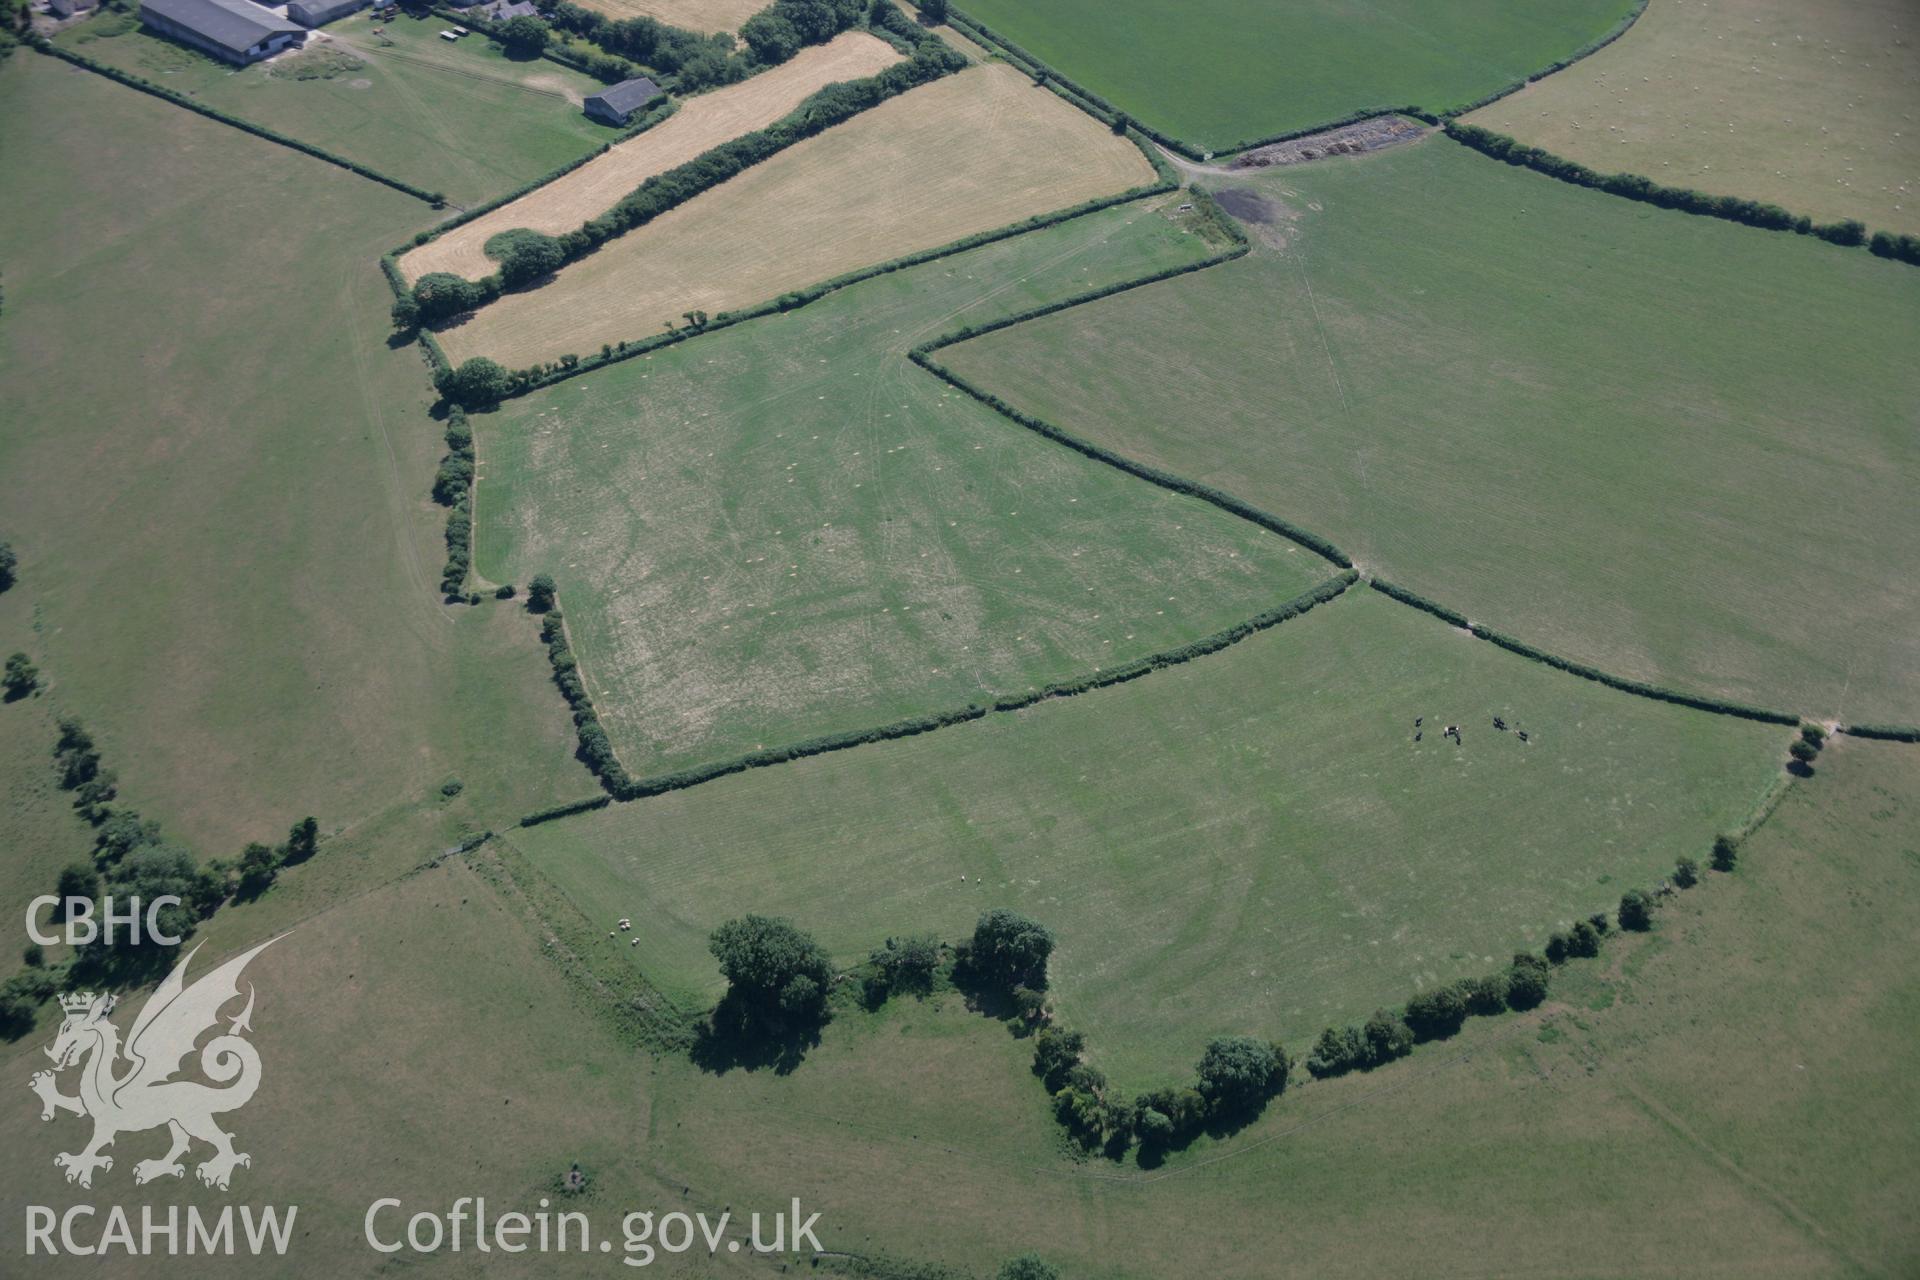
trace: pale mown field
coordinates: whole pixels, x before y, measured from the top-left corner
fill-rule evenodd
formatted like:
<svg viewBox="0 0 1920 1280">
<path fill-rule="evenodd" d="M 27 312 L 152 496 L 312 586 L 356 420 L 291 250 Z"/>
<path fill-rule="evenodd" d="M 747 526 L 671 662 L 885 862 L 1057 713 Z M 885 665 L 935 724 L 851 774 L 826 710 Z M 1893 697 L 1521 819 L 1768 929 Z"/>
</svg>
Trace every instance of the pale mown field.
<svg viewBox="0 0 1920 1280">
<path fill-rule="evenodd" d="M 523 227 L 558 236 L 603 213 L 648 178 L 687 162 L 723 142 L 768 125 L 789 113 L 807 96 L 830 82 L 865 78 L 900 60 L 901 55 L 884 42 L 862 32 L 846 32 L 824 45 L 807 47 L 788 62 L 743 82 L 683 100 L 674 115 L 650 130 L 617 145 L 589 163 L 519 199 L 402 255 L 398 265 L 410 281 L 432 272 L 448 272 L 475 280 L 492 273 L 497 265 L 482 251 L 487 239 L 503 231 Z"/>
<path fill-rule="evenodd" d="M 1005 64 L 988 64 L 921 86 L 778 155 L 611 243 L 540 288 L 507 296 L 441 337 L 454 361 L 485 354 L 513 367 L 596 350 L 603 344 L 650 336 L 691 308 L 714 313 L 751 305 L 847 271 L 1151 181 L 1153 169 L 1135 147 Z"/>
<path fill-rule="evenodd" d="M 1875 229 L 1920 233 L 1920 10 L 1909 0 L 1655 0 L 1624 38 L 1587 60 L 1475 114 L 1468 119 L 1603 171 L 1640 173 L 1662 183 L 1771 202 L 1822 221 L 1857 218 Z"/>
<path fill-rule="evenodd" d="M 735 30 L 748 18 L 767 6 L 762 0 L 586 0 L 584 7 L 604 13 L 616 18 L 649 17 L 670 25 L 702 33 Z"/>
</svg>

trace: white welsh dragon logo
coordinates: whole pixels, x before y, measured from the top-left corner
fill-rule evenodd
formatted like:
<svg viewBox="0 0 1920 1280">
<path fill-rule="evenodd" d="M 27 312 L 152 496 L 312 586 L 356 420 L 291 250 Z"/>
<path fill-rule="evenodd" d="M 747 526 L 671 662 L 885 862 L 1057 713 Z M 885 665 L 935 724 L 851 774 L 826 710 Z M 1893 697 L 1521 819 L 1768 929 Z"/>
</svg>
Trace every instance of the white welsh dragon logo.
<svg viewBox="0 0 1920 1280">
<path fill-rule="evenodd" d="M 142 1006 L 122 1049 L 117 1028 L 108 1020 L 118 1000 L 110 995 L 70 994 L 60 998 L 66 1016 L 52 1046 L 45 1051 L 56 1066 L 33 1075 L 29 1086 L 43 1101 L 43 1121 L 62 1111 L 93 1118 L 93 1139 L 80 1151 L 55 1156 L 68 1181 L 90 1188 L 95 1169 L 112 1170 L 112 1158 L 102 1153 L 118 1135 L 167 1126 L 172 1146 L 162 1157 L 135 1164 L 135 1183 L 185 1174 L 180 1160 L 195 1139 L 211 1145 L 215 1153 L 195 1170 L 207 1186 L 227 1190 L 234 1168 L 252 1163 L 249 1155 L 234 1150 L 231 1136 L 218 1126 L 213 1117 L 245 1106 L 258 1088 L 262 1071 L 258 1051 L 240 1035 L 249 1030 L 254 1001 L 250 984 L 244 1009 L 199 1052 L 200 1071 L 222 1088 L 174 1077 L 202 1034 L 217 1025 L 221 1008 L 239 995 L 238 978 L 245 965 L 277 938 L 250 949 L 186 987 L 185 972 L 199 945 L 185 956 Z M 55 1074 L 82 1062 L 78 1096 L 59 1093 Z"/>
</svg>

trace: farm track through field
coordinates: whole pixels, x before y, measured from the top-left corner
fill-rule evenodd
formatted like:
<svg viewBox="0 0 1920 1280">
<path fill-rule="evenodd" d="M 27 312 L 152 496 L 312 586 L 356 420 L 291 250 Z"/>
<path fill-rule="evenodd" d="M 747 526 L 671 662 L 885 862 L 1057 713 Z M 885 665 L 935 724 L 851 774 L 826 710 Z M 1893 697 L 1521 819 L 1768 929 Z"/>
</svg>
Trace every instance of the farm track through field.
<svg viewBox="0 0 1920 1280">
<path fill-rule="evenodd" d="M 397 48 L 369 47 L 336 37 L 336 42 L 343 50 L 374 60 L 389 59 L 401 61 L 477 81 L 501 85 L 525 93 L 557 100 L 566 100 L 566 95 L 558 90 L 542 89 L 511 77 L 492 75 L 413 54 L 400 52 Z"/>
</svg>

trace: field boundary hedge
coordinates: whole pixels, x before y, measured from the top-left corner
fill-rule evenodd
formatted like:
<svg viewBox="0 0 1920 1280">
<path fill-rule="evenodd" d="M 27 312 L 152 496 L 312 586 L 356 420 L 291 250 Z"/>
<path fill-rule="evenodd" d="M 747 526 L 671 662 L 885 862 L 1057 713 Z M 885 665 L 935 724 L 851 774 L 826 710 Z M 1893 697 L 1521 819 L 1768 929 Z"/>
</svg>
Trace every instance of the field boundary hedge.
<svg viewBox="0 0 1920 1280">
<path fill-rule="evenodd" d="M 1778 205 L 1730 195 L 1717 196 L 1687 188 L 1668 186 L 1634 173 L 1605 173 L 1484 127 L 1448 120 L 1443 129 L 1447 136 L 1465 147 L 1515 167 L 1525 168 L 1565 183 L 1665 209 L 1727 221 L 1759 229 L 1809 235 L 1843 248 L 1867 246 L 1874 255 L 1920 266 L 1920 237 L 1898 236 L 1885 232 L 1868 233 L 1866 226 L 1853 218 L 1819 225 L 1806 215 L 1796 215 Z"/>
<path fill-rule="evenodd" d="M 859 80 L 831 82 L 812 92 L 787 114 L 767 126 L 731 138 L 668 170 L 649 176 L 605 211 L 552 239 L 561 251 L 559 267 L 581 260 L 606 245 L 803 141 L 849 121 L 906 92 L 964 69 L 968 65 L 961 54 L 929 33 L 912 57 Z M 471 314 L 494 303 L 509 290 L 500 271 L 469 284 L 476 294 L 457 314 Z"/>
<path fill-rule="evenodd" d="M 393 249 L 388 256 L 396 260 L 412 250 L 423 246 L 464 225 L 517 200 L 569 174 L 621 144 L 653 128 L 675 114 L 679 108 L 678 100 L 669 100 L 651 110 L 617 137 L 537 178 L 510 191 L 462 211 L 411 238 L 408 242 Z M 405 290 L 404 274 L 396 279 L 397 288 Z"/>
<path fill-rule="evenodd" d="M 1012 421 L 1056 443 L 1170 491 L 1199 499 L 1299 544 L 1343 569 L 1352 569 L 1352 558 L 1329 540 L 1219 490 L 1125 457 L 1022 410 L 968 381 L 932 357 L 946 347 L 1097 300 L 1185 275 L 1245 256 L 1251 246 L 1232 220 L 1219 217 L 1216 221 L 1236 238 L 1232 248 L 1199 260 L 1086 291 L 979 325 L 968 325 L 939 336 L 908 351 L 908 358 L 925 370 Z M 1196 204 L 1204 202 L 1210 213 L 1218 209 L 1203 190 L 1192 188 Z"/>
<path fill-rule="evenodd" d="M 606 807 L 614 801 L 611 795 L 603 793 L 585 799 L 556 805 L 525 815 L 519 819 L 517 825 L 524 828 L 538 825 L 561 818 Z"/>
<path fill-rule="evenodd" d="M 1106 297 L 1242 256 L 1248 249 L 1243 236 L 1236 248 L 1206 260 L 1093 290 L 980 326 L 966 326 L 908 351 L 910 360 L 1018 424 L 1074 450 L 1171 491 L 1195 497 L 1298 543 L 1345 569 L 1352 570 L 1352 560 L 1333 542 L 1216 488 L 1150 466 L 1096 444 L 1015 407 L 991 392 L 979 388 L 932 358 L 933 353 L 945 347 Z M 1374 579 L 1369 583 L 1389 598 L 1435 616 L 1515 654 L 1623 692 L 1717 714 L 1781 725 L 1799 725 L 1800 716 L 1627 679 L 1540 649 L 1491 628 L 1469 622 L 1464 614 L 1393 584 Z"/>
<path fill-rule="evenodd" d="M 1625 34 L 1643 14 L 1649 0 L 1638 0 L 1636 8 L 1607 34 L 1575 50 L 1572 54 L 1469 104 L 1435 112 L 1419 105 L 1383 106 L 1357 109 L 1342 117 L 1307 126 L 1205 149 L 1139 121 L 1100 95 L 1063 74 L 1025 48 L 966 13 L 951 8 L 946 19 L 956 30 L 1024 71 L 1064 90 L 1062 95 L 1107 124 L 1124 119 L 1131 128 L 1190 161 L 1205 162 L 1390 115 L 1405 115 L 1436 125 L 1498 101 L 1605 48 Z"/>
<path fill-rule="evenodd" d="M 1017 712 L 1039 704 L 1121 684 L 1217 652 L 1339 597 L 1359 579 L 1351 568 L 1256 616 L 1181 646 L 1018 693 L 865 728 L 821 735 L 647 778 L 633 778 L 612 753 L 610 743 L 602 750 L 605 737 L 560 625 L 547 623 L 550 660 L 580 730 L 580 751 L 608 790 L 608 796 L 538 811 L 522 818 L 519 825 L 530 826 L 601 806 L 613 800 L 625 802 L 682 790 L 730 775 L 877 742 L 897 740 L 984 718 L 991 714 Z"/>
<path fill-rule="evenodd" d="M 1465 105 L 1456 107 L 1442 113 L 1443 118 L 1450 120 L 1483 108 L 1507 97 L 1598 52 L 1621 38 L 1644 14 L 1650 0 L 1638 0 L 1636 7 L 1607 34 L 1577 49 L 1571 54 L 1497 91 Z"/>
<path fill-rule="evenodd" d="M 446 207 L 445 193 L 432 192 L 326 150 L 200 102 L 153 82 L 53 44 L 43 39 L 35 39 L 29 42 L 35 50 L 123 85 L 242 131 L 330 164 L 423 201 L 436 208 Z"/>
<path fill-rule="evenodd" d="M 1370 579 L 1371 588 L 1401 603 L 1434 616 L 1513 653 L 1559 670 L 1627 693 L 1726 716 L 1782 725 L 1799 725 L 1799 716 L 1626 679 L 1545 651 L 1487 627 L 1471 622 L 1461 613 L 1382 579 Z"/>
<path fill-rule="evenodd" d="M 1838 731 L 1844 734 L 1864 739 L 1910 743 L 1920 743 L 1920 726 L 1906 726 L 1875 724 L 1842 725 Z"/>
<path fill-rule="evenodd" d="M 738 310 L 718 313 L 698 328 L 690 326 L 633 340 L 624 340 L 601 353 L 583 356 L 573 364 L 538 365 L 511 372 L 513 387 L 500 398 L 503 402 L 615 364 L 754 319 L 795 310 L 832 293 L 875 278 L 1043 229 L 1110 208 L 1178 190 L 1178 177 L 1164 159 L 1133 138 L 1156 169 L 1157 181 L 965 236 L 957 240 L 856 269 Z M 438 372 L 451 366 L 431 332 L 424 324 L 419 335 L 433 345 L 429 358 Z M 398 298 L 407 296 L 404 284 L 394 272 L 388 276 Z"/>
</svg>

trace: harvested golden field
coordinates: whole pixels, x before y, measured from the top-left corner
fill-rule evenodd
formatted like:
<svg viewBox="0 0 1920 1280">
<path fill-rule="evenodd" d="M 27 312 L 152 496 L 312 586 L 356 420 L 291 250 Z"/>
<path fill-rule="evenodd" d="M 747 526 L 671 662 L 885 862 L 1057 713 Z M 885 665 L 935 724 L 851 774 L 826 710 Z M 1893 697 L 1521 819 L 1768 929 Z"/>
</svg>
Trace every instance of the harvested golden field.
<svg viewBox="0 0 1920 1280">
<path fill-rule="evenodd" d="M 583 7 L 617 18 L 649 17 L 674 26 L 701 33 L 736 30 L 743 22 L 766 6 L 765 0 L 582 0 Z"/>
<path fill-rule="evenodd" d="M 1152 167 L 1133 145 L 1003 63 L 974 67 L 902 95 L 767 161 L 562 270 L 551 284 L 510 295 L 440 336 L 453 360 L 484 354 L 516 367 L 654 334 L 690 308 L 716 312 L 747 306 L 854 269 L 1153 180 Z"/>
<path fill-rule="evenodd" d="M 1622 39 L 1590 58 L 1470 116 L 1469 120 L 1603 171 L 1639 173 L 1664 184 L 1770 202 L 1823 222 L 1853 217 L 1878 230 L 1920 234 L 1920 12 L 1910 0 L 1655 0 Z"/>
<path fill-rule="evenodd" d="M 492 273 L 496 265 L 482 252 L 487 239 L 505 230 L 524 227 L 551 234 L 565 233 L 606 211 L 649 177 L 683 164 L 717 145 L 770 124 L 791 112 L 808 96 L 828 83 L 868 78 L 903 57 L 887 43 L 863 32 L 846 32 L 824 45 L 807 47 L 789 61 L 738 84 L 681 101 L 678 111 L 663 123 L 619 145 L 567 175 L 403 255 L 398 264 L 409 282 L 432 272 L 448 272 L 474 280 Z"/>
</svg>

